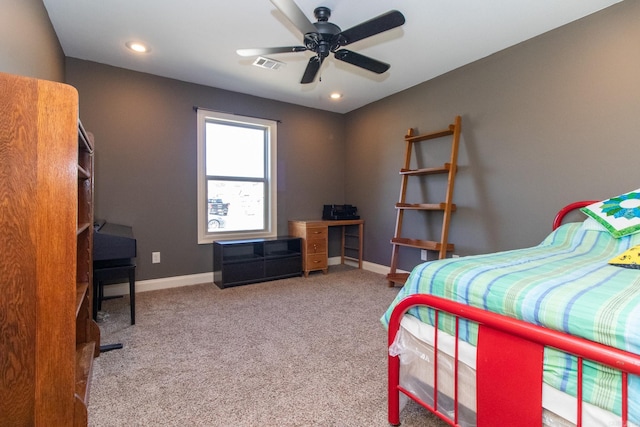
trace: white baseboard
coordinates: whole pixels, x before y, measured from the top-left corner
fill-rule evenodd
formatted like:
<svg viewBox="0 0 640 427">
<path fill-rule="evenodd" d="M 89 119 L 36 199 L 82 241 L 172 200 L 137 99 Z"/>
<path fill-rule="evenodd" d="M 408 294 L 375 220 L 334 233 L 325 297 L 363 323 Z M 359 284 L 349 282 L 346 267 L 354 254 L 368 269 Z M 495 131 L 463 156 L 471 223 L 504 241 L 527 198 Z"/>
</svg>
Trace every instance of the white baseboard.
<svg viewBox="0 0 640 427">
<path fill-rule="evenodd" d="M 380 274 L 386 275 L 389 273 L 390 267 L 385 265 L 377 264 L 365 261 L 363 261 L 363 270 L 365 270 Z M 328 259 L 328 265 L 340 265 L 341 257 L 332 257 Z M 345 264 L 355 267 L 358 267 L 358 263 L 357 260 L 351 259 L 345 259 Z M 396 271 L 399 273 L 407 273 L 407 271 L 397 269 Z"/>
<path fill-rule="evenodd" d="M 181 276 L 136 281 L 135 287 L 136 293 L 164 289 L 186 286 L 213 282 L 213 272 L 205 273 Z M 105 296 L 125 295 L 129 294 L 129 285 L 128 282 L 105 286 L 104 291 Z"/>
<path fill-rule="evenodd" d="M 200 284 L 213 282 L 213 272 L 197 274 L 136 281 L 135 287 L 136 293 Z M 129 295 L 129 283 L 120 283 L 104 287 L 105 296 Z M 390 267 L 365 261 L 362 269 L 385 275 L 389 273 L 389 268 Z M 339 265 L 341 257 L 332 257 L 328 259 L 328 265 Z M 346 259 L 345 264 L 356 267 L 359 265 L 356 260 Z M 396 270 L 399 272 L 406 272 L 402 270 Z"/>
<path fill-rule="evenodd" d="M 389 266 L 382 265 L 364 261 L 363 264 L 363 269 L 366 270 L 385 275 L 389 274 L 390 270 Z M 407 271 L 396 269 L 397 274 L 398 273 L 407 273 Z"/>
</svg>

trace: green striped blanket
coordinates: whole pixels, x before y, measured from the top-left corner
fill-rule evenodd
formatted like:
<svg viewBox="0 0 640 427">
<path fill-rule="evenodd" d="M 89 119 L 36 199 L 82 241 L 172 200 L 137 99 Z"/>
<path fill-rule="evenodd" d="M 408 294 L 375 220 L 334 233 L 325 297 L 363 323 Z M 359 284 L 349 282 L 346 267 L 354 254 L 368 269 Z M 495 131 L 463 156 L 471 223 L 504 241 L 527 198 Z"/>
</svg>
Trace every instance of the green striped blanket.
<svg viewBox="0 0 640 427">
<path fill-rule="evenodd" d="M 610 346 L 640 354 L 640 270 L 628 269 L 607 265 L 608 261 L 633 246 L 640 244 L 640 234 L 615 239 L 606 232 L 592 229 L 587 222 L 565 224 L 553 232 L 539 245 L 531 248 L 428 262 L 415 267 L 404 286 L 381 320 L 386 327 L 394 305 L 407 295 L 418 293 L 432 294 L 595 341 Z M 588 402 L 618 414 L 621 410 L 620 374 L 585 361 L 583 399 Z M 576 362 L 574 358 L 547 348 L 545 353 L 544 382 L 558 389 L 576 396 Z M 629 417 L 635 423 L 640 423 L 640 378 L 629 376 Z M 459 332 L 462 339 L 475 345 L 477 325 L 461 322 Z M 433 311 L 425 308 L 413 308 L 408 313 L 424 322 L 433 324 Z M 450 333 L 454 330 L 452 317 L 439 316 L 440 328 Z"/>
</svg>

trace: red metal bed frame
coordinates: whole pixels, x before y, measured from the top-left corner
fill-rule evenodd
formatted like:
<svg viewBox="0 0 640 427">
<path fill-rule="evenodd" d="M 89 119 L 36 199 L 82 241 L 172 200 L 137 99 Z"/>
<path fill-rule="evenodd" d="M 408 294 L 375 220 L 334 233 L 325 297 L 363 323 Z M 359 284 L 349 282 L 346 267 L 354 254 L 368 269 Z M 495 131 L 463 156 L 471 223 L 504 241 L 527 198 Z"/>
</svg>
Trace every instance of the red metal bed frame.
<svg viewBox="0 0 640 427">
<path fill-rule="evenodd" d="M 459 319 L 467 319 L 479 324 L 478 333 L 476 381 L 476 417 L 478 427 L 515 426 L 540 426 L 542 418 L 542 376 L 544 347 L 552 347 L 577 357 L 577 399 L 576 412 L 577 426 L 582 427 L 582 372 L 584 360 L 590 360 L 622 372 L 622 389 L 621 426 L 626 427 L 628 423 L 627 384 L 629 374 L 640 375 L 640 356 L 580 338 L 531 324 L 515 319 L 427 294 L 416 294 L 403 299 L 394 309 L 389 322 L 388 335 L 388 346 L 392 345 L 400 326 L 401 319 L 410 308 L 417 306 L 426 306 L 436 310 L 434 324 L 438 325 L 438 314 L 444 312 L 456 316 L 454 360 L 454 415 L 453 419 L 438 410 L 438 392 L 437 369 L 434 369 L 433 390 L 433 406 L 400 385 L 400 357 L 388 355 L 388 420 L 391 425 L 400 425 L 400 391 L 450 425 L 458 427 L 458 331 Z M 593 201 L 581 201 L 567 206 L 558 213 L 553 224 L 554 229 L 560 225 L 564 216 L 573 210 L 593 203 Z M 438 328 L 435 329 L 433 366 L 438 366 Z"/>
</svg>

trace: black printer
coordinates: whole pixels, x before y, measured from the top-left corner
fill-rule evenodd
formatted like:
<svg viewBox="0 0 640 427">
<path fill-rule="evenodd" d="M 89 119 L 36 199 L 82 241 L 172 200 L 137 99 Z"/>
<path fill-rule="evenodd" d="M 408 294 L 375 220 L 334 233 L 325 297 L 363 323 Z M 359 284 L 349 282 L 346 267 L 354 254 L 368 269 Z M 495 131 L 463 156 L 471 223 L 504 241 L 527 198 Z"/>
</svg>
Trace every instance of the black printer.
<svg viewBox="0 0 640 427">
<path fill-rule="evenodd" d="M 344 204 L 346 205 L 324 205 L 322 219 L 325 220 L 345 220 L 360 219 L 360 215 L 357 215 L 357 207 L 350 205 Z"/>
</svg>

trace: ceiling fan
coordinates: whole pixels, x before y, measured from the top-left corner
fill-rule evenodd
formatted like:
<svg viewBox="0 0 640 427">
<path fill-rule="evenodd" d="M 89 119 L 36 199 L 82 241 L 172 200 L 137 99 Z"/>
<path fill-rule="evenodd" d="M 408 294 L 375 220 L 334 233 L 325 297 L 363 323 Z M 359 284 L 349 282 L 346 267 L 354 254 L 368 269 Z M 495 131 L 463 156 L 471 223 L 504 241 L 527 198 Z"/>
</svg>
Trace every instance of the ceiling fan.
<svg viewBox="0 0 640 427">
<path fill-rule="evenodd" d="M 303 40 L 304 46 L 296 46 L 265 48 L 243 49 L 236 50 L 239 56 L 256 56 L 292 52 L 313 51 L 316 55 L 310 59 L 304 72 L 301 83 L 306 84 L 313 82 L 325 58 L 332 52 L 337 59 L 378 74 L 384 73 L 390 68 L 389 64 L 377 60 L 349 50 L 341 48 L 349 44 L 400 26 L 405 23 L 405 19 L 401 12 L 393 10 L 376 17 L 343 31 L 336 25 L 328 21 L 332 11 L 326 7 L 317 7 L 314 12 L 317 22 L 312 24 L 293 0 L 270 0 L 304 36 Z"/>
</svg>

